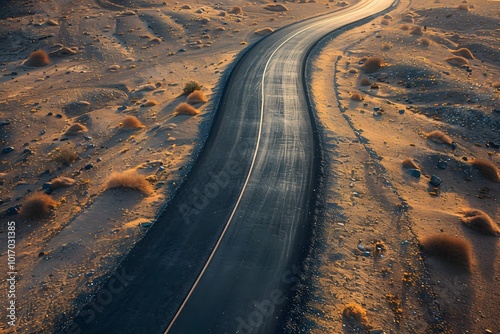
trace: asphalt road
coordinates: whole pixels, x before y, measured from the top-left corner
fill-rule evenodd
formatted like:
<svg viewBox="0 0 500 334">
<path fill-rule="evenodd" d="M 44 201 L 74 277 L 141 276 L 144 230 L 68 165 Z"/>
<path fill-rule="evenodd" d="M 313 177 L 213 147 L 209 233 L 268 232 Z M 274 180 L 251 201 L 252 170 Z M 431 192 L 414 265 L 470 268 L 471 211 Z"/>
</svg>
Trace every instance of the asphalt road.
<svg viewBox="0 0 500 334">
<path fill-rule="evenodd" d="M 338 12 L 304 21 L 276 31 L 251 48 L 233 69 L 221 98 L 218 112 L 205 147 L 182 188 L 147 234 L 134 248 L 91 304 L 86 306 L 67 328 L 66 332 L 99 333 L 196 333 L 277 333 L 290 296 L 296 288 L 312 203 L 317 162 L 312 123 L 303 85 L 303 64 L 308 51 L 320 39 L 333 30 L 388 8 L 393 0 L 366 0 Z"/>
</svg>

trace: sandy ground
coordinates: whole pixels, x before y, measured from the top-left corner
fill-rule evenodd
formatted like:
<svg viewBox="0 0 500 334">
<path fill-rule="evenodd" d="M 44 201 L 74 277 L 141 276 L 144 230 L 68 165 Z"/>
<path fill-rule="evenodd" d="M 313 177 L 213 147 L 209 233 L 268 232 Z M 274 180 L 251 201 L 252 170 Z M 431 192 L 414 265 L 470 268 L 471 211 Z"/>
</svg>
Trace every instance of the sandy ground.
<svg viewBox="0 0 500 334">
<path fill-rule="evenodd" d="M 313 275 L 312 294 L 307 318 L 313 323 L 313 333 L 350 333 L 383 330 L 387 333 L 496 333 L 500 327 L 498 313 L 500 302 L 500 266 L 498 237 L 482 234 L 465 226 L 460 220 L 464 208 L 479 209 L 488 214 L 498 227 L 500 212 L 499 200 L 500 184 L 482 175 L 471 162 L 478 158 L 490 161 L 498 172 L 500 133 L 499 92 L 500 4 L 493 1 L 402 1 L 396 10 L 338 36 L 324 44 L 311 66 L 311 92 L 316 105 L 323 136 L 324 162 L 323 196 L 320 200 L 323 214 L 316 248 L 317 268 Z M 449 235 L 462 238 L 472 247 L 472 266 L 470 273 L 422 250 L 418 241 L 432 234 Z M 356 324 L 342 316 L 344 305 L 354 301 L 366 310 L 371 327 Z M 461 48 L 467 48 L 473 55 L 466 66 L 455 66 L 444 60 Z M 456 144 L 455 148 L 426 139 L 426 134 L 436 130 L 444 131 Z M 363 70 L 364 57 L 380 56 L 386 65 L 371 74 Z M 401 161 L 412 158 L 421 174 L 413 177 Z M 433 174 L 441 179 L 439 187 L 429 184 Z M 363 77 L 379 87 L 360 85 Z M 421 27 L 422 35 L 410 33 L 414 27 Z M 351 99 L 356 92 L 362 96 L 361 102 Z M 469 6 L 469 10 L 457 9 L 458 5 Z"/>
<path fill-rule="evenodd" d="M 53 325 L 62 315 L 70 313 L 94 292 L 125 254 L 144 233 L 183 180 L 204 140 L 214 112 L 211 99 L 223 72 L 238 52 L 273 30 L 295 21 L 329 11 L 338 10 L 344 5 L 327 1 L 286 3 L 287 11 L 276 12 L 264 9 L 271 1 L 248 2 L 244 1 L 187 1 L 183 2 L 98 0 L 94 2 L 74 1 L 8 1 L 3 1 L 0 16 L 0 150 L 0 213 L 0 251 L 3 260 L 7 254 L 8 222 L 14 221 L 16 228 L 16 312 L 15 327 L 8 325 L 3 292 L 0 328 L 3 332 L 34 333 L 50 333 Z M 133 169 L 146 177 L 155 190 L 149 194 L 120 189 L 106 190 L 105 183 L 112 172 L 121 172 Z M 194 105 L 202 111 L 198 116 L 173 116 L 173 109 L 187 98 L 181 94 L 184 86 L 190 79 L 200 83 L 209 103 Z M 26 219 L 22 207 L 31 194 L 48 192 L 57 205 L 45 219 Z M 43 50 L 49 55 L 50 64 L 38 68 L 24 64 L 34 50 Z M 60 177 L 70 178 L 74 184 L 46 192 L 47 184 Z M 126 116 L 136 116 L 144 126 L 130 131 L 120 126 Z M 87 130 L 70 137 L 64 133 L 75 123 L 84 125 Z M 0 270 L 7 273 L 7 261 L 1 261 Z M 7 282 L 3 279 L 0 290 L 7 291 Z"/>
</svg>

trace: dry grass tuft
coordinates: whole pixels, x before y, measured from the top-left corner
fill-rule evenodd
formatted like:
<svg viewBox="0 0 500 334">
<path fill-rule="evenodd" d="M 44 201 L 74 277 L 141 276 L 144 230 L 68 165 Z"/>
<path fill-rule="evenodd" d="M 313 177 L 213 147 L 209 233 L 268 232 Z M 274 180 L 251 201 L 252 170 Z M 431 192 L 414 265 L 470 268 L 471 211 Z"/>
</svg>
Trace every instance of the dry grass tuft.
<svg viewBox="0 0 500 334">
<path fill-rule="evenodd" d="M 371 84 L 370 80 L 368 78 L 364 77 L 360 80 L 360 85 L 363 86 L 370 86 Z"/>
<path fill-rule="evenodd" d="M 154 100 L 148 100 L 142 105 L 145 107 L 149 107 L 156 106 L 158 103 Z"/>
<path fill-rule="evenodd" d="M 426 134 L 426 139 L 430 140 L 435 143 L 439 144 L 443 144 L 452 145 L 453 141 L 450 137 L 441 131 L 437 130 L 431 132 Z"/>
<path fill-rule="evenodd" d="M 470 163 L 474 166 L 479 170 L 481 174 L 491 180 L 496 182 L 500 182 L 500 173 L 498 169 L 491 161 L 483 159 L 475 159 Z"/>
<path fill-rule="evenodd" d="M 201 112 L 189 104 L 187 103 L 180 103 L 174 110 L 173 114 L 175 115 L 173 116 L 182 115 L 197 115 Z"/>
<path fill-rule="evenodd" d="M 136 190 L 142 192 L 146 194 L 150 194 L 153 190 L 151 184 L 147 181 L 146 177 L 138 173 L 134 170 L 129 170 L 121 173 L 113 172 L 109 177 L 106 183 L 106 189 L 125 188 Z"/>
<path fill-rule="evenodd" d="M 239 6 L 235 6 L 228 10 L 229 15 L 230 14 L 242 14 L 243 12 L 242 8 Z"/>
<path fill-rule="evenodd" d="M 65 146 L 61 148 L 57 148 L 52 152 L 50 154 L 51 158 L 55 161 L 62 164 L 68 165 L 74 162 L 78 159 L 78 154 L 73 147 L 67 146 Z"/>
<path fill-rule="evenodd" d="M 364 63 L 361 68 L 367 73 L 371 73 L 375 72 L 381 68 L 383 67 L 384 63 L 383 59 L 381 57 L 375 56 L 373 57 L 369 57 Z"/>
<path fill-rule="evenodd" d="M 68 177 L 58 177 L 60 178 L 53 179 L 50 183 L 50 189 L 53 190 L 61 188 L 69 187 L 75 184 L 76 182 L 77 181 L 73 179 Z"/>
<path fill-rule="evenodd" d="M 87 127 L 79 123 L 75 123 L 69 127 L 64 134 L 66 136 L 74 136 L 84 132 L 86 132 L 88 131 Z"/>
<path fill-rule="evenodd" d="M 134 116 L 128 115 L 130 116 L 126 116 L 119 125 L 119 128 L 127 130 L 140 129 L 145 127 L 145 126 L 139 119 Z"/>
<path fill-rule="evenodd" d="M 187 102 L 191 104 L 198 103 L 205 103 L 208 101 L 204 94 L 201 90 L 196 90 L 189 94 L 187 98 Z"/>
<path fill-rule="evenodd" d="M 499 227 L 488 214 L 480 210 L 474 209 L 463 209 L 463 217 L 460 218 L 461 222 L 466 226 L 476 230 L 484 234 L 498 236 L 500 236 L 500 229 Z"/>
<path fill-rule="evenodd" d="M 412 158 L 408 158 L 404 160 L 403 159 L 402 164 L 403 168 L 411 169 L 415 169 L 420 170 L 420 168 L 415 162 Z"/>
<path fill-rule="evenodd" d="M 418 26 L 415 26 L 410 32 L 410 34 L 415 35 L 423 35 L 423 32 L 422 27 Z"/>
<path fill-rule="evenodd" d="M 461 49 L 451 51 L 454 55 L 469 59 L 474 59 L 474 57 L 472 53 L 469 49 L 465 48 L 459 48 Z"/>
<path fill-rule="evenodd" d="M 456 237 L 445 234 L 436 234 L 425 237 L 420 240 L 420 244 L 426 253 L 431 256 L 436 256 L 452 264 L 469 271 L 471 270 L 472 262 L 472 248 L 469 242 L 463 238 Z"/>
<path fill-rule="evenodd" d="M 264 6 L 264 9 L 271 11 L 278 12 L 288 11 L 289 10 L 285 5 L 279 4 L 269 4 Z"/>
<path fill-rule="evenodd" d="M 27 60 L 24 63 L 24 65 L 32 67 L 41 67 L 50 64 L 50 60 L 49 57 L 45 51 L 41 50 L 34 51 L 36 52 L 31 53 Z"/>
<path fill-rule="evenodd" d="M 359 304 L 354 302 L 350 302 L 344 306 L 342 314 L 345 320 L 346 320 L 352 325 L 359 328 L 369 329 L 372 328 L 367 316 L 366 310 Z"/>
<path fill-rule="evenodd" d="M 259 36 L 264 36 L 269 34 L 275 31 L 272 28 L 268 27 L 263 27 L 265 28 L 258 29 L 254 31 L 255 34 Z"/>
<path fill-rule="evenodd" d="M 22 205 L 20 213 L 22 216 L 28 219 L 42 219 L 48 216 L 53 209 L 54 209 L 56 205 L 56 201 L 50 196 L 46 194 L 40 193 L 35 193 L 27 198 Z"/>
<path fill-rule="evenodd" d="M 402 24 L 400 27 L 400 29 L 406 31 L 410 30 L 410 26 L 407 24 Z"/>
<path fill-rule="evenodd" d="M 458 56 L 452 56 L 454 57 L 449 57 L 444 59 L 449 63 L 454 66 L 460 66 L 467 65 L 469 64 L 468 60 L 462 57 Z"/>
<path fill-rule="evenodd" d="M 383 45 L 382 43 L 382 48 L 380 48 L 384 51 L 388 51 L 391 50 L 392 46 L 392 44 L 390 43 L 384 43 Z"/>
<path fill-rule="evenodd" d="M 357 92 L 351 94 L 350 99 L 353 101 L 357 101 L 359 102 L 363 100 L 363 98 L 361 94 Z"/>
<path fill-rule="evenodd" d="M 458 5 L 457 8 L 457 9 L 462 10 L 469 11 L 469 5 L 465 3 L 462 3 Z"/>
<path fill-rule="evenodd" d="M 427 47 L 431 45 L 432 43 L 432 42 L 429 38 L 423 37 L 425 38 L 421 38 L 419 41 L 422 45 Z"/>
<path fill-rule="evenodd" d="M 184 88 L 183 89 L 183 95 L 188 95 L 192 93 L 193 91 L 197 90 L 201 90 L 202 86 L 195 81 L 191 81 L 187 83 L 186 83 Z"/>
</svg>

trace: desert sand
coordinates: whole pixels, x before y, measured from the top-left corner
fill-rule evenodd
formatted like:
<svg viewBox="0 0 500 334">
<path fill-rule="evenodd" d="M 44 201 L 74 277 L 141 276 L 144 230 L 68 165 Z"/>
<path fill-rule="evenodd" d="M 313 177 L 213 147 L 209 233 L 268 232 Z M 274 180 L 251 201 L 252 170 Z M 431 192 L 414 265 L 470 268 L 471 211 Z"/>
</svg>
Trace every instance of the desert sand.
<svg viewBox="0 0 500 334">
<path fill-rule="evenodd" d="M 346 333 L 382 330 L 388 333 L 494 333 L 500 328 L 498 317 L 500 282 L 499 242 L 495 234 L 500 218 L 498 171 L 500 134 L 499 91 L 499 4 L 487 1 L 459 2 L 441 0 L 402 2 L 397 9 L 324 42 L 310 65 L 311 90 L 324 140 L 325 173 L 319 236 L 316 244 L 317 276 L 312 277 L 312 295 L 308 317 L 314 324 L 312 333 Z M 353 312 L 349 303 L 356 303 L 365 312 Z M 476 220 L 477 229 L 466 224 L 471 218 Z M 449 59 L 461 56 L 458 65 Z M 484 214 L 492 220 L 484 222 Z"/>
<path fill-rule="evenodd" d="M 214 113 L 214 100 L 222 78 L 239 52 L 280 27 L 314 15 L 341 9 L 348 2 L 312 1 L 279 2 L 265 1 L 122 1 L 70 2 L 58 1 L 9 1 L 0 15 L 0 150 L 0 254 L 7 254 L 8 221 L 16 222 L 16 327 L 8 325 L 2 297 L 0 328 L 4 333 L 51 333 L 62 315 L 75 313 L 147 230 L 185 178 L 206 138 Z M 369 328 L 394 333 L 422 333 L 427 329 L 436 331 L 481 333 L 498 329 L 499 281 L 498 238 L 464 224 L 468 209 L 480 210 L 499 224 L 499 183 L 494 181 L 499 164 L 499 15 L 500 5 L 494 1 L 402 1 L 396 10 L 333 36 L 316 51 L 310 63 L 310 87 L 323 143 L 324 172 L 317 227 L 304 303 L 305 319 L 291 320 L 308 324 L 308 333 L 349 333 Z M 470 261 L 465 268 L 423 250 L 424 238 L 437 234 L 451 235 L 470 243 Z M 198 82 L 201 93 L 188 97 L 183 90 L 190 81 Z M 370 57 L 380 57 L 380 68 L 364 66 Z M 345 305 L 357 302 L 362 312 L 353 307 L 343 315 Z M 428 135 L 437 130 L 449 137 L 434 137 Z M 475 159 L 489 160 L 490 164 L 474 164 Z M 7 262 L 2 260 L 0 271 L 7 272 Z M 354 313 L 363 321 L 351 324 Z M 3 279 L 0 288 L 6 292 L 7 284 Z M 370 85 L 360 85 L 363 77 Z"/>
</svg>

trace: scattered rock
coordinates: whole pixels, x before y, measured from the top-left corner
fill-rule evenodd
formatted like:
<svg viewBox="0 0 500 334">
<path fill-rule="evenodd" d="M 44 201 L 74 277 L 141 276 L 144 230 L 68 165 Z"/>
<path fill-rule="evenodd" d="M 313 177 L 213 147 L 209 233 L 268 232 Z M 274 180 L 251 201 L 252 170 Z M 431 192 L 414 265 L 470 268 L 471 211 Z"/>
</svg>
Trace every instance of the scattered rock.
<svg viewBox="0 0 500 334">
<path fill-rule="evenodd" d="M 408 173 L 412 176 L 416 178 L 420 178 L 421 174 L 421 172 L 417 169 L 408 169 Z"/>
<path fill-rule="evenodd" d="M 441 159 L 438 163 L 438 167 L 441 169 L 446 169 L 448 164 L 446 161 L 442 160 Z"/>
<path fill-rule="evenodd" d="M 434 175 L 432 175 L 430 181 L 430 182 L 432 185 L 437 187 L 438 186 L 442 183 L 442 180 L 438 177 Z"/>
<path fill-rule="evenodd" d="M 5 154 L 9 153 L 15 150 L 14 149 L 13 147 L 6 147 L 2 149 L 2 153 Z"/>
</svg>

